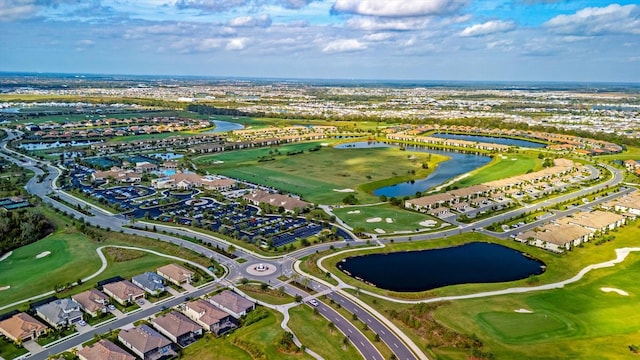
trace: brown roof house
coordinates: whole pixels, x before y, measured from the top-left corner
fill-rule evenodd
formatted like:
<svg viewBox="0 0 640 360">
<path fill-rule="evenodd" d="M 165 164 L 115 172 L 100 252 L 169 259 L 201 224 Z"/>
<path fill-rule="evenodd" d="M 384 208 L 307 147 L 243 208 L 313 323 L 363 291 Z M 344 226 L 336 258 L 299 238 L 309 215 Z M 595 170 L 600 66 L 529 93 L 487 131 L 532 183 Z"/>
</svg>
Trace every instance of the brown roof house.
<svg viewBox="0 0 640 360">
<path fill-rule="evenodd" d="M 137 355 L 144 360 L 156 360 L 165 358 L 169 358 L 178 354 L 172 349 L 172 342 L 160 334 L 146 324 L 143 324 L 128 330 L 121 330 L 118 335 L 118 340 L 125 346 L 133 351 Z"/>
<path fill-rule="evenodd" d="M 227 289 L 213 296 L 208 299 L 211 303 L 227 312 L 237 318 L 242 316 L 255 309 L 255 303 L 239 295 L 232 291 Z"/>
<path fill-rule="evenodd" d="M 216 334 L 220 334 L 237 327 L 236 321 L 232 316 L 208 302 L 201 299 L 200 299 L 186 303 L 184 310 L 184 314 L 207 330 Z"/>
<path fill-rule="evenodd" d="M 36 339 L 40 336 L 44 334 L 48 327 L 26 313 L 19 313 L 7 319 L 0 321 L 0 333 L 1 333 L 8 338 L 16 342 L 23 342 Z"/>
<path fill-rule="evenodd" d="M 77 354 L 80 360 L 135 360 L 136 358 L 110 341 L 105 339 L 102 339 L 92 345 L 83 347 Z"/>
<path fill-rule="evenodd" d="M 109 302 L 109 297 L 100 291 L 96 289 L 91 289 L 72 296 L 72 299 L 79 304 L 81 309 L 93 317 L 97 316 L 100 313 L 107 313 L 107 306 Z"/>
<path fill-rule="evenodd" d="M 203 332 L 203 327 L 194 322 L 183 314 L 176 311 L 171 312 L 155 318 L 151 322 L 156 329 L 172 341 L 183 347 L 195 341 Z"/>
<path fill-rule="evenodd" d="M 171 282 L 179 286 L 184 283 L 190 284 L 195 273 L 194 272 L 176 264 L 168 264 L 157 269 L 157 274 L 161 276 Z"/>
<path fill-rule="evenodd" d="M 569 249 L 587 241 L 593 232 L 580 226 L 572 224 L 564 224 L 550 223 L 540 228 L 523 232 L 517 234 L 515 240 L 559 253 Z"/>
<path fill-rule="evenodd" d="M 144 298 L 145 291 L 127 280 L 124 280 L 116 282 L 103 285 L 103 289 L 104 293 L 112 297 L 116 301 L 122 305 L 124 305 L 128 302 L 133 302 L 136 300 Z"/>
</svg>

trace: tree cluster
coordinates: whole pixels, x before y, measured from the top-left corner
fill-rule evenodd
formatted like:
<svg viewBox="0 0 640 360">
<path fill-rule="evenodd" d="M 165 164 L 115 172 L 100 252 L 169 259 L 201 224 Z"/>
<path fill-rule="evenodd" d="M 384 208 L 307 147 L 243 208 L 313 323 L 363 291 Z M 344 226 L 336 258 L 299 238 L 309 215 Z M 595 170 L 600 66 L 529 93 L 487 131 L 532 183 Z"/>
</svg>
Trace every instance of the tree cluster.
<svg viewBox="0 0 640 360">
<path fill-rule="evenodd" d="M 0 255 L 17 248 L 34 242 L 46 236 L 54 231 L 54 225 L 40 213 L 23 209 L 11 211 L 0 212 Z"/>
</svg>

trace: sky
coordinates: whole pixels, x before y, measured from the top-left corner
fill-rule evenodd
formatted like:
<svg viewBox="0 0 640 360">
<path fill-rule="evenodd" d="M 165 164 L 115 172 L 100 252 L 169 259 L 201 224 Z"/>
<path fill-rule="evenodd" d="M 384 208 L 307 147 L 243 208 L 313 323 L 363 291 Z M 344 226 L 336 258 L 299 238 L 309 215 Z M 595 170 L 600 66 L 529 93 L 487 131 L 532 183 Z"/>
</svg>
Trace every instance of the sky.
<svg viewBox="0 0 640 360">
<path fill-rule="evenodd" d="M 499 81 L 640 82 L 640 0 L 603 1 L 599 0 L 0 0 L 0 71 L 160 75 L 194 75 L 227 77 Z"/>
</svg>

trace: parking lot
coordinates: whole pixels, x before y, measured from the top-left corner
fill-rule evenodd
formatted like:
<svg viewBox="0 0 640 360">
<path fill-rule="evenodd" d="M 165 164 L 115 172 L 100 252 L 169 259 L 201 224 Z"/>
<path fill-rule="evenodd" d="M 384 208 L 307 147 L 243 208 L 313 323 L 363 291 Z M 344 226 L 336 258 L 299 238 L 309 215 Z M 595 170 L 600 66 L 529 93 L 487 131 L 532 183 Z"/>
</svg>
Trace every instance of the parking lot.
<svg viewBox="0 0 640 360">
<path fill-rule="evenodd" d="M 123 215 L 137 219 L 145 218 L 188 226 L 194 225 L 236 237 L 249 242 L 260 242 L 256 245 L 265 245 L 270 242 L 273 247 L 285 246 L 298 240 L 318 234 L 324 228 L 319 224 L 309 221 L 301 217 L 295 218 L 287 216 L 259 214 L 259 208 L 251 205 L 242 205 L 234 198 L 221 202 L 206 197 L 194 198 L 200 191 L 194 190 L 178 193 L 167 190 L 158 193 L 154 188 L 138 185 L 130 185 L 99 188 L 100 183 L 91 185 L 91 169 L 78 165 L 71 167 L 71 187 L 79 189 L 87 195 L 124 209 Z M 337 235 L 351 241 L 350 235 L 339 228 Z"/>
</svg>

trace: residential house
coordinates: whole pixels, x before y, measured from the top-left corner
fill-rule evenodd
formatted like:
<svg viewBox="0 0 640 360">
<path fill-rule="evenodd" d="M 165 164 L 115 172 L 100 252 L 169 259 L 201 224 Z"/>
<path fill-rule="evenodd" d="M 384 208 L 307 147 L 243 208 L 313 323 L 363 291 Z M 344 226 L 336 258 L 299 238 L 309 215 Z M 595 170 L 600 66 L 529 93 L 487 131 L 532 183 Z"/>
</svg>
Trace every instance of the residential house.
<svg viewBox="0 0 640 360">
<path fill-rule="evenodd" d="M 72 296 L 71 298 L 80 305 L 81 309 L 93 317 L 97 316 L 98 314 L 107 312 L 107 306 L 109 302 L 109 297 L 100 291 L 92 288 L 92 289 L 83 292 Z"/>
<path fill-rule="evenodd" d="M 242 316 L 255 309 L 255 303 L 239 295 L 232 291 L 227 289 L 209 298 L 209 302 L 237 318 Z"/>
<path fill-rule="evenodd" d="M 48 327 L 33 317 L 26 313 L 18 313 L 7 319 L 0 321 L 0 333 L 1 333 L 8 338 L 16 342 L 24 342 L 36 339 L 45 333 Z"/>
<path fill-rule="evenodd" d="M 122 305 L 125 305 L 129 302 L 133 302 L 139 299 L 144 299 L 145 291 L 127 280 L 123 280 L 121 281 L 115 282 L 103 285 L 103 289 L 104 293 L 110 296 L 116 301 Z"/>
<path fill-rule="evenodd" d="M 619 212 L 628 213 L 636 216 L 640 215 L 640 192 L 635 192 L 619 198 L 611 202 L 611 204 L 614 210 Z"/>
<path fill-rule="evenodd" d="M 173 350 L 171 341 L 147 325 L 143 324 L 130 329 L 124 329 L 119 332 L 118 339 L 122 344 L 131 350 L 137 355 L 144 360 L 154 360 L 177 355 L 175 351 Z"/>
<path fill-rule="evenodd" d="M 255 205 L 264 204 L 268 204 L 272 206 L 278 207 L 282 206 L 287 212 L 292 212 L 296 209 L 302 209 L 308 207 L 309 203 L 296 198 L 291 196 L 279 194 L 272 194 L 268 192 L 261 190 L 257 190 L 243 196 L 248 201 Z"/>
<path fill-rule="evenodd" d="M 145 272 L 145 273 L 137 275 L 132 278 L 132 283 L 137 286 L 141 288 L 153 296 L 157 296 L 165 291 L 164 282 L 164 278 L 161 276 L 153 272 Z"/>
<path fill-rule="evenodd" d="M 149 162 L 143 161 L 145 162 L 137 162 L 135 165 L 135 171 L 141 173 L 145 173 L 149 172 L 156 171 L 158 170 L 158 166 L 155 164 Z"/>
<path fill-rule="evenodd" d="M 234 318 L 229 314 L 210 303 L 201 299 L 189 302 L 185 305 L 184 312 L 185 315 L 203 327 L 204 329 L 216 334 L 220 334 L 237 326 Z"/>
<path fill-rule="evenodd" d="M 578 212 L 569 217 L 567 217 L 557 220 L 558 223 L 564 223 L 578 225 L 595 232 L 596 231 L 603 231 L 612 230 L 625 224 L 625 217 L 621 215 L 610 212 L 598 210 L 590 212 Z"/>
<path fill-rule="evenodd" d="M 168 264 L 157 269 L 157 274 L 161 276 L 171 282 L 179 286 L 184 283 L 190 284 L 192 280 L 195 273 L 194 272 L 176 264 Z"/>
<path fill-rule="evenodd" d="M 105 339 L 102 339 L 97 342 L 89 346 L 85 346 L 80 350 L 78 351 L 77 355 L 80 360 L 136 360 L 136 357 L 130 354 L 110 341 Z"/>
<path fill-rule="evenodd" d="M 194 322 L 183 314 L 176 311 L 171 312 L 157 317 L 151 321 L 152 325 L 161 333 L 174 342 L 181 346 L 185 346 L 195 341 L 197 337 L 201 336 L 203 332 L 203 327 Z"/>
<path fill-rule="evenodd" d="M 70 299 L 59 299 L 40 306 L 35 309 L 38 316 L 54 327 L 59 327 L 71 325 L 81 320 L 83 314 L 78 303 Z"/>
<path fill-rule="evenodd" d="M 424 196 L 418 198 L 406 200 L 405 203 L 405 208 L 413 209 L 414 210 L 425 212 L 429 210 L 434 209 L 439 207 L 451 205 L 457 203 L 459 199 L 455 196 L 446 192 L 441 194 L 436 194 Z"/>
<path fill-rule="evenodd" d="M 578 225 L 551 223 L 536 229 L 517 234 L 515 240 L 542 248 L 548 250 L 556 252 L 562 252 L 587 241 L 593 232 Z"/>
</svg>

